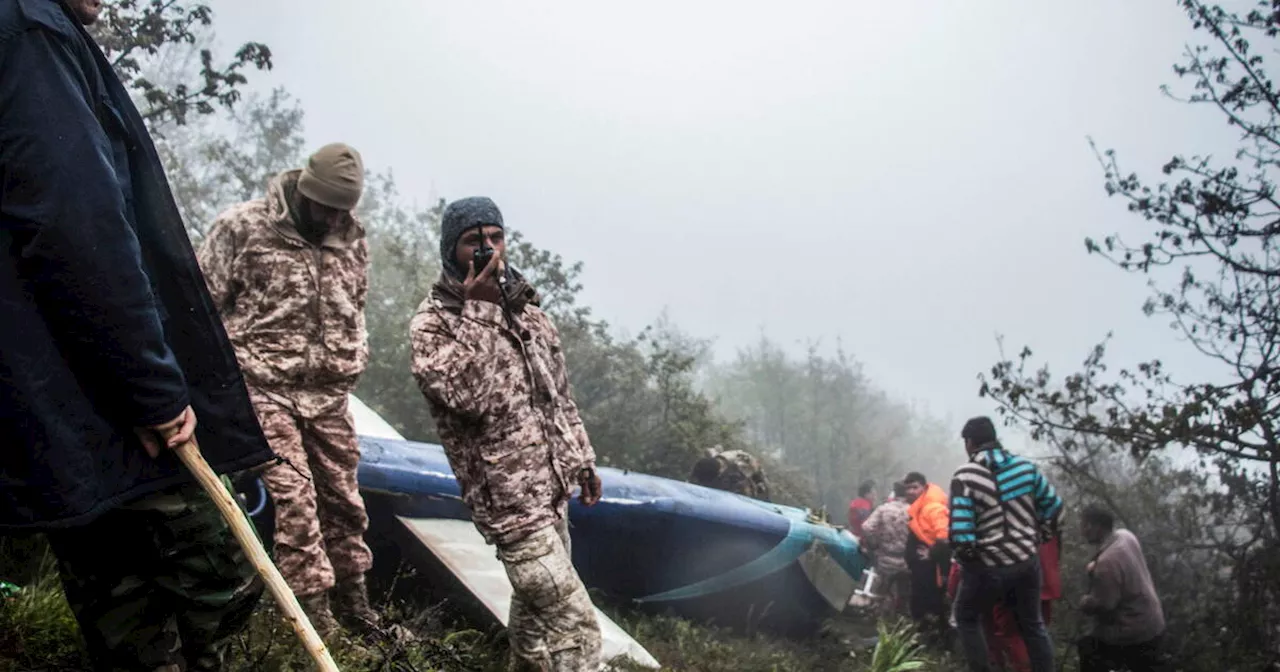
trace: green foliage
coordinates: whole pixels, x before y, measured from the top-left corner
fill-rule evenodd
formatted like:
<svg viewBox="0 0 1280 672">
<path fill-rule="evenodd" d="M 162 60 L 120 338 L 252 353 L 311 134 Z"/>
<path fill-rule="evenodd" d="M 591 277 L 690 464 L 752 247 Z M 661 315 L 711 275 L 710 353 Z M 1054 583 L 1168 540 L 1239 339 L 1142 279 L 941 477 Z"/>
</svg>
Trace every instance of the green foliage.
<svg viewBox="0 0 1280 672">
<path fill-rule="evenodd" d="M 198 72 L 186 79 L 167 85 L 156 83 L 142 73 L 149 61 L 176 48 L 191 48 L 209 31 L 214 14 L 208 5 L 180 3 L 173 0 L 116 0 L 104 4 L 99 20 L 90 29 L 123 82 L 143 101 L 142 112 L 144 119 L 153 124 L 168 120 L 179 125 L 186 124 L 192 114 L 209 115 L 220 109 L 231 109 L 240 96 L 240 87 L 247 82 L 244 71 L 250 68 L 261 70 L 272 68 L 271 51 L 264 43 L 248 42 L 241 46 L 227 64 L 217 64 L 210 49 L 200 49 Z"/>
<path fill-rule="evenodd" d="M 928 669 L 929 662 L 917 631 L 911 624 L 905 621 L 900 621 L 894 624 L 879 623 L 877 628 L 879 640 L 875 648 L 867 672 L 904 672 Z"/>
</svg>

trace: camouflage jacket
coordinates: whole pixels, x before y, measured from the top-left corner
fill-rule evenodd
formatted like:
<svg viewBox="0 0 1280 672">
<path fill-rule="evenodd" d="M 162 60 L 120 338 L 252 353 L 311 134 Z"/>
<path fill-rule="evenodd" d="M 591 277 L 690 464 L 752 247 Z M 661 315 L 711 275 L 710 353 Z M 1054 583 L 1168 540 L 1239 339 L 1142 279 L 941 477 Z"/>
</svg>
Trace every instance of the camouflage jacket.
<svg viewBox="0 0 1280 672">
<path fill-rule="evenodd" d="M 509 325 L 499 304 L 463 299 L 461 284 L 442 276 L 411 321 L 412 371 L 429 405 L 447 455 L 478 530 L 491 543 L 510 543 L 557 521 L 558 509 L 571 495 L 583 467 L 594 467 L 595 455 L 572 396 L 558 333 L 538 304 L 536 292 L 515 273 L 506 291 L 512 320 Z"/>
<path fill-rule="evenodd" d="M 317 247 L 298 234 L 289 205 L 300 170 L 284 172 L 271 180 L 266 197 L 236 205 L 219 215 L 197 255 L 216 307 L 223 320 L 249 385 L 255 389 L 291 400 L 304 415 L 316 415 L 339 405 L 368 364 L 368 349 L 364 310 L 368 286 L 367 272 L 368 250 L 363 228 L 353 216 L 343 230 L 328 233 Z"/>
<path fill-rule="evenodd" d="M 863 523 L 861 541 L 865 549 L 873 554 L 875 558 L 877 573 L 888 574 L 906 571 L 905 551 L 910 533 L 909 524 L 908 504 L 902 500 L 894 500 L 885 503 L 876 508 Z"/>
<path fill-rule="evenodd" d="M 719 478 L 712 487 L 765 501 L 770 501 L 770 488 L 762 467 L 757 459 L 749 453 L 739 450 L 730 450 L 717 453 L 715 457 L 722 465 Z"/>
</svg>

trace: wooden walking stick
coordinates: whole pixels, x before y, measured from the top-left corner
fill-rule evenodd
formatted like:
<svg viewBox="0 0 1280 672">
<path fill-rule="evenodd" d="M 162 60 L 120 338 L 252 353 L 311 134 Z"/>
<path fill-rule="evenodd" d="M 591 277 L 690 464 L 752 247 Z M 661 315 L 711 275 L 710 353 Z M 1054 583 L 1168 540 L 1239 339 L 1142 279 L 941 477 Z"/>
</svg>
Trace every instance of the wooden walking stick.
<svg viewBox="0 0 1280 672">
<path fill-rule="evenodd" d="M 340 672 L 326 646 L 262 545 L 244 512 L 233 500 L 231 494 L 204 459 L 194 438 L 174 448 L 181 460 L 192 473 L 214 502 L 231 529 L 234 535 L 265 583 L 285 617 L 290 623 L 321 672 Z"/>
</svg>

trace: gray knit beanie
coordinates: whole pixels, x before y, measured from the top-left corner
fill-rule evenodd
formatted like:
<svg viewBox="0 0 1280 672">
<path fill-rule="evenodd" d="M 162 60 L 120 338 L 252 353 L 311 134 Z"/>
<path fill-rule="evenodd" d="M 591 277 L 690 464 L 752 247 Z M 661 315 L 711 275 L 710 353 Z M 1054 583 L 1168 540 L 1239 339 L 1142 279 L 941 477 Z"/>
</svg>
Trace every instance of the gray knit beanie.
<svg viewBox="0 0 1280 672">
<path fill-rule="evenodd" d="M 440 244 L 440 254 L 443 267 L 448 274 L 459 280 L 464 280 L 468 272 L 465 267 L 459 268 L 455 258 L 456 246 L 461 236 L 467 231 L 482 225 L 493 226 L 505 229 L 501 212 L 496 204 L 489 197 L 470 197 L 454 201 L 446 207 L 442 220 L 442 232 Z"/>
<path fill-rule="evenodd" d="M 306 198 L 332 208 L 349 211 L 355 208 L 362 194 L 364 173 L 361 156 L 356 150 L 342 143 L 332 143 L 322 147 L 310 156 L 298 180 L 297 189 Z"/>
</svg>

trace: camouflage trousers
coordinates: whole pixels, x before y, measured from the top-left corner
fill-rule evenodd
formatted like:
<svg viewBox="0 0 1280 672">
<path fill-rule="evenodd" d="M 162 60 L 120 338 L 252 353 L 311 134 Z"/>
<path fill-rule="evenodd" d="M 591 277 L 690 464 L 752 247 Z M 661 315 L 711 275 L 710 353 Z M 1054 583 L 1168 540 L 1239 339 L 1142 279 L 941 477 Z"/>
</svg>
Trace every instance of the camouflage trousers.
<svg viewBox="0 0 1280 672">
<path fill-rule="evenodd" d="M 543 528 L 516 542 L 498 545 L 498 553 L 513 588 L 508 627 L 512 651 L 512 670 L 534 670 L 541 672 L 596 672 L 601 669 L 601 632 L 594 607 L 585 587 L 572 564 L 566 510 L 562 510 L 562 516 L 556 525 Z"/>
<path fill-rule="evenodd" d="M 252 395 L 255 409 L 266 437 L 274 451 L 291 463 L 272 466 L 262 476 L 275 508 L 274 561 L 295 595 L 308 596 L 329 590 L 338 581 L 364 574 L 372 565 L 372 553 L 362 537 L 368 527 L 368 517 L 357 485 L 356 472 L 360 455 L 353 419 L 344 398 L 334 409 L 313 417 L 303 417 L 292 409 L 255 391 Z"/>
<path fill-rule="evenodd" d="M 185 484 L 163 490 L 114 509 L 87 525 L 50 532 L 46 535 L 58 559 L 61 578 L 69 604 L 78 621 L 95 669 L 179 672 L 223 669 L 223 659 L 228 639 L 243 629 L 258 603 L 264 587 L 215 506 L 198 484 Z"/>
</svg>

